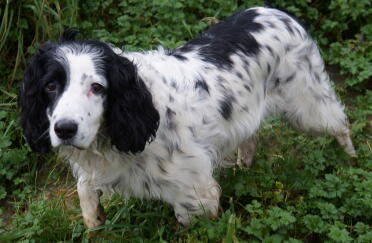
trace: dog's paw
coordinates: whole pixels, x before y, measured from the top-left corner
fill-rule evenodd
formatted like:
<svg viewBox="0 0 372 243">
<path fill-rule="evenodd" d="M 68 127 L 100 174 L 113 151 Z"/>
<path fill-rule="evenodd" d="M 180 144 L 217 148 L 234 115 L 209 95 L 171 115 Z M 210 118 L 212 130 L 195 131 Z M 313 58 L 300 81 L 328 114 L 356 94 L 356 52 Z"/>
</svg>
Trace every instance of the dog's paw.
<svg viewBox="0 0 372 243">
<path fill-rule="evenodd" d="M 85 226 L 89 229 L 99 226 L 103 225 L 105 222 L 106 218 L 103 207 L 99 204 L 96 210 L 93 212 L 89 214 L 83 215 L 84 221 Z"/>
</svg>

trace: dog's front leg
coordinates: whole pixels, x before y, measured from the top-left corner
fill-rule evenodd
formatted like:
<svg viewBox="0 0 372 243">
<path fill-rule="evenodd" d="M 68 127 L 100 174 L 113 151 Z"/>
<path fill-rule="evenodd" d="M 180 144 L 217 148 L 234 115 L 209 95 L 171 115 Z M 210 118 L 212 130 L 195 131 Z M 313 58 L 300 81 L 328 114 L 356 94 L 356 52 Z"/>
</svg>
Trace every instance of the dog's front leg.
<svg viewBox="0 0 372 243">
<path fill-rule="evenodd" d="M 77 189 L 80 201 L 80 204 L 84 221 L 87 228 L 91 228 L 102 225 L 104 224 L 106 216 L 105 216 L 103 207 L 100 203 L 100 197 L 102 193 L 101 191 L 94 190 L 92 186 L 85 180 L 79 180 L 77 185 Z"/>
</svg>

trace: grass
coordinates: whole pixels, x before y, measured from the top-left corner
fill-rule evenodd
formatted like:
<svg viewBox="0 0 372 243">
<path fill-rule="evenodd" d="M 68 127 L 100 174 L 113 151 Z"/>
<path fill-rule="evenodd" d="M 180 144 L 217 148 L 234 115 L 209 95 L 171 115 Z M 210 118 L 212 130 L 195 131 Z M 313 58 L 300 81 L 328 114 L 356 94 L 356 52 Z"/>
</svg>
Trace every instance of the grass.
<svg viewBox="0 0 372 243">
<path fill-rule="evenodd" d="M 35 52 L 38 44 L 46 40 L 55 40 L 65 26 L 78 26 L 87 37 L 111 42 L 128 50 L 154 49 L 159 44 L 172 48 L 182 44 L 208 25 L 201 20 L 207 18 L 220 19 L 245 7 L 264 4 L 262 0 L 246 1 L 206 1 L 192 0 L 175 2 L 171 0 L 141 1 L 130 0 L 116 1 L 27 0 L 0 2 L 0 16 L 0 194 L 0 242 L 234 242 L 372 242 L 372 198 L 371 194 L 372 182 L 372 123 L 372 93 L 368 89 L 370 76 L 371 50 L 370 46 L 372 30 L 368 13 L 371 1 L 361 0 L 351 9 L 345 1 L 332 0 L 328 3 L 274 0 L 272 4 L 286 9 L 312 24 L 310 30 L 323 48 L 326 60 L 339 67 L 345 81 L 336 82 L 336 88 L 346 106 L 359 159 L 351 160 L 331 137 L 311 137 L 295 131 L 277 119 L 273 119 L 264 125 L 259 133 L 259 143 L 253 167 L 249 169 L 235 167 L 216 171 L 215 176 L 222 186 L 220 217 L 215 221 L 200 217 L 195 219 L 189 228 L 181 228 L 176 221 L 171 206 L 159 201 L 143 201 L 135 199 L 105 198 L 103 202 L 107 216 L 107 224 L 92 230 L 97 232 L 94 237 L 84 227 L 75 186 L 75 182 L 66 163 L 57 160 L 53 155 L 41 156 L 32 153 L 25 143 L 18 121 L 17 94 L 26 59 Z M 343 7 L 341 12 L 334 12 L 339 7 Z"/>
<path fill-rule="evenodd" d="M 37 242 L 87 242 L 92 239 L 96 242 L 211 242 L 219 241 L 228 242 L 274 242 L 291 241 L 291 242 L 328 240 L 349 242 L 353 239 L 363 243 L 372 240 L 371 225 L 372 216 L 365 213 L 367 209 L 372 209 L 370 189 L 372 184 L 372 175 L 371 125 L 369 120 L 371 115 L 371 92 L 350 100 L 348 109 L 352 123 L 352 129 L 359 159 L 351 161 L 334 140 L 328 137 L 310 137 L 289 128 L 287 124 L 275 119 L 265 124 L 259 134 L 260 140 L 254 166 L 250 169 L 232 168 L 217 171 L 216 176 L 222 187 L 220 218 L 214 221 L 202 217 L 195 219 L 189 228 L 180 228 L 175 219 L 172 208 L 163 202 L 155 201 L 142 201 L 135 199 L 124 200 L 116 196 L 104 199 L 103 203 L 107 214 L 106 224 L 97 228 L 98 233 L 94 237 L 84 228 L 74 183 L 67 167 L 63 162 L 52 161 L 39 173 L 32 186 L 33 190 L 25 201 L 14 203 L 16 210 L 13 219 L 6 232 L 0 236 L 0 242 L 29 240 Z"/>
</svg>

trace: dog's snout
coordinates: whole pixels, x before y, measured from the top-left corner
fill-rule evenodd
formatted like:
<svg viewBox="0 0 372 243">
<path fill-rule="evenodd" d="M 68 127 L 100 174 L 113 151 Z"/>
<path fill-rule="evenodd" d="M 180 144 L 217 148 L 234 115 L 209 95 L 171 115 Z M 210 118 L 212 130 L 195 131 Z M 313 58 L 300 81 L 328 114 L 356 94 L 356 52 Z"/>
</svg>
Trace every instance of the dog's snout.
<svg viewBox="0 0 372 243">
<path fill-rule="evenodd" d="M 61 139 L 69 139 L 75 136 L 78 129 L 78 126 L 76 122 L 70 120 L 66 120 L 64 119 L 55 123 L 54 129 L 57 136 Z"/>
</svg>

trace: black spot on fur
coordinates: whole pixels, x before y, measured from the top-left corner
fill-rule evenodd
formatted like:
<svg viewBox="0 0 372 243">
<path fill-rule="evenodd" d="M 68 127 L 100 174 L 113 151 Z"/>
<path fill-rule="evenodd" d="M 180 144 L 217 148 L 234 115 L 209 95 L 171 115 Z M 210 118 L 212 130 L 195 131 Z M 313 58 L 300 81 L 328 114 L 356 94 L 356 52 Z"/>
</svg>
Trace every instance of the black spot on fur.
<svg viewBox="0 0 372 243">
<path fill-rule="evenodd" d="M 243 87 L 249 92 L 251 92 L 251 88 L 248 84 L 244 84 Z"/>
<path fill-rule="evenodd" d="M 277 27 L 274 23 L 267 21 L 266 24 L 271 28 L 276 29 Z"/>
<path fill-rule="evenodd" d="M 163 164 L 158 162 L 158 167 L 160 171 L 164 174 L 165 174 L 169 173 L 164 169 Z"/>
<path fill-rule="evenodd" d="M 286 17 L 282 17 L 280 18 L 279 18 L 284 24 L 285 25 L 287 30 L 293 35 L 294 35 L 294 32 L 291 19 L 290 19 Z"/>
<path fill-rule="evenodd" d="M 247 55 L 253 56 L 258 54 L 260 46 L 252 34 L 253 33 L 263 30 L 264 26 L 256 21 L 255 23 L 255 18 L 259 15 L 257 10 L 251 9 L 251 10 L 239 12 L 212 26 L 207 30 L 203 32 L 197 37 L 191 40 L 183 46 L 172 51 L 172 55 L 176 55 L 182 53 L 186 53 L 192 50 L 198 49 L 199 53 L 203 60 L 203 61 L 211 63 L 221 68 L 231 68 L 233 64 L 232 60 L 230 58 L 231 55 L 239 51 Z"/>
<path fill-rule="evenodd" d="M 168 107 L 166 109 L 166 115 L 165 113 L 166 121 L 166 122 L 168 129 L 173 130 L 176 128 L 176 125 L 174 121 L 173 122 L 174 117 L 176 114 L 173 110 Z"/>
<path fill-rule="evenodd" d="M 175 80 L 172 80 L 171 83 L 171 87 L 175 89 L 176 90 L 178 90 L 178 88 L 177 84 Z"/>
<path fill-rule="evenodd" d="M 287 83 L 291 81 L 295 78 L 296 74 L 297 73 L 294 73 L 292 74 L 284 80 L 284 83 Z"/>
<path fill-rule="evenodd" d="M 203 90 L 209 94 L 209 87 L 207 83 L 206 83 L 204 79 L 198 79 L 195 84 L 195 89 L 198 89 Z"/>
<path fill-rule="evenodd" d="M 280 79 L 278 78 L 277 77 L 274 83 L 274 88 L 278 87 L 280 83 Z"/>
<path fill-rule="evenodd" d="M 243 77 L 243 76 L 240 72 L 236 72 L 236 74 L 241 80 Z"/>
<path fill-rule="evenodd" d="M 173 110 L 168 107 L 166 109 L 166 116 L 168 119 L 172 119 L 173 116 L 177 114 L 173 111 Z"/>
<path fill-rule="evenodd" d="M 188 128 L 190 132 L 194 138 L 196 137 L 196 133 L 194 128 L 190 126 Z"/>
<path fill-rule="evenodd" d="M 179 60 L 182 61 L 186 61 L 187 59 L 188 58 L 180 54 L 175 53 L 171 55 L 173 56 Z"/>
<path fill-rule="evenodd" d="M 234 99 L 231 95 L 227 95 L 221 102 L 220 100 L 220 106 L 219 111 L 221 115 L 222 115 L 225 120 L 229 120 L 231 117 L 231 116 L 233 109 L 233 104 L 232 104 Z"/>
<path fill-rule="evenodd" d="M 265 46 L 265 48 L 269 51 L 271 56 L 274 56 L 274 52 L 272 48 L 269 46 Z"/>
</svg>

